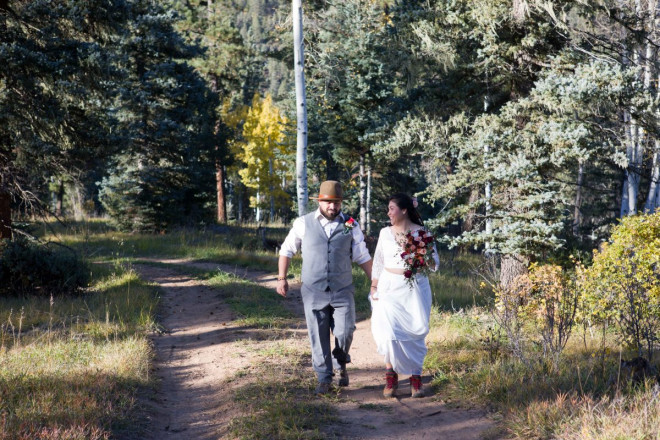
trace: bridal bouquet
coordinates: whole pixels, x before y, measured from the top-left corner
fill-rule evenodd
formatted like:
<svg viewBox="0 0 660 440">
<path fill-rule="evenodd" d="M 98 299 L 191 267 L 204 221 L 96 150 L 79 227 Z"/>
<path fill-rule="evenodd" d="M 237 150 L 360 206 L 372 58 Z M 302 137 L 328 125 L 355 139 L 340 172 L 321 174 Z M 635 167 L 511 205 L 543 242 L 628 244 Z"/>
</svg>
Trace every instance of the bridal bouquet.
<svg viewBox="0 0 660 440">
<path fill-rule="evenodd" d="M 427 276 L 435 265 L 433 244 L 434 238 L 430 232 L 422 229 L 414 231 L 408 231 L 403 238 L 402 243 L 403 252 L 400 255 L 404 262 L 405 269 L 404 276 L 411 287 L 414 283 L 414 275 L 419 274 Z"/>
</svg>

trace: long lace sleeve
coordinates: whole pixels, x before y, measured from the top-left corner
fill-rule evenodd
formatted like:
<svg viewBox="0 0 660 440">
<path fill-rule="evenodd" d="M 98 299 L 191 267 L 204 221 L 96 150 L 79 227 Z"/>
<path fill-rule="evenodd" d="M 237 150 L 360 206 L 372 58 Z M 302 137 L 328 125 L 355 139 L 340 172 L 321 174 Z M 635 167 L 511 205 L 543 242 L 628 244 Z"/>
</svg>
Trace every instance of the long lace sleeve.
<svg viewBox="0 0 660 440">
<path fill-rule="evenodd" d="M 382 272 L 384 268 L 384 259 L 382 247 L 382 239 L 379 235 L 379 238 L 374 254 L 372 269 L 372 280 L 376 280 L 379 279 Z"/>
<path fill-rule="evenodd" d="M 438 270 L 440 265 L 440 261 L 438 251 L 436 245 L 434 241 L 433 248 L 433 256 L 435 264 L 435 268 L 434 266 L 433 271 L 434 272 Z"/>
</svg>

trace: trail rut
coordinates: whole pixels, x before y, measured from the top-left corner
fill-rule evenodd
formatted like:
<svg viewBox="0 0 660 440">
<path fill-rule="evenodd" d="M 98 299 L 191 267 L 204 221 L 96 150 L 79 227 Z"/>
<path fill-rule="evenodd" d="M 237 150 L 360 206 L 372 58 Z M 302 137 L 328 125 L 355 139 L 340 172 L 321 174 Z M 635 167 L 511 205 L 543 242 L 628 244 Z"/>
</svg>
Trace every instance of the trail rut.
<svg viewBox="0 0 660 440">
<path fill-rule="evenodd" d="M 173 266 L 139 264 L 134 267 L 143 279 L 156 283 L 163 289 L 158 319 L 166 331 L 153 337 L 155 353 L 155 373 L 159 382 L 156 393 L 147 404 L 149 416 L 148 439 L 210 439 L 231 438 L 228 430 L 229 422 L 240 414 L 232 401 L 232 387 L 229 382 L 237 370 L 246 369 L 259 360 L 254 350 L 247 349 L 245 341 L 255 344 L 267 342 L 258 330 L 239 326 L 231 310 L 211 287 L 185 273 L 185 267 L 207 270 L 219 270 L 232 273 L 274 290 L 277 278 L 272 274 L 221 264 L 175 259 L 155 259 L 151 261 Z M 407 378 L 402 377 L 396 399 L 384 400 L 381 396 L 384 372 L 381 357 L 377 354 L 371 333 L 369 320 L 358 321 L 351 352 L 352 362 L 349 366 L 350 383 L 333 402 L 338 414 L 338 422 L 321 429 L 328 438 L 355 439 L 481 439 L 496 426 L 483 410 L 456 409 L 445 405 L 440 396 L 432 394 L 422 399 L 410 398 Z M 285 303 L 300 320 L 299 328 L 290 332 L 296 344 L 308 344 L 299 286 L 292 285 Z M 423 380 L 429 391 L 429 376 Z M 313 372 L 310 366 L 308 372 L 311 378 Z"/>
</svg>

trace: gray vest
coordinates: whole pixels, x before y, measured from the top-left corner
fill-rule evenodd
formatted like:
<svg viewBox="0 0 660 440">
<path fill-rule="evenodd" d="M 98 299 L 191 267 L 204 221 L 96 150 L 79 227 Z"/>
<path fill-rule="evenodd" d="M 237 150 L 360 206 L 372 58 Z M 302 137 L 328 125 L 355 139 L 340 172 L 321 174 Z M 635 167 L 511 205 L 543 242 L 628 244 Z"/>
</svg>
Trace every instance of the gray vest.
<svg viewBox="0 0 660 440">
<path fill-rule="evenodd" d="M 352 233 L 344 234 L 343 224 L 339 224 L 329 238 L 313 212 L 304 216 L 305 226 L 305 234 L 303 238 L 301 247 L 303 259 L 302 270 L 302 282 L 306 287 L 318 291 L 325 291 L 328 287 L 333 291 L 338 291 L 352 284 Z"/>
</svg>

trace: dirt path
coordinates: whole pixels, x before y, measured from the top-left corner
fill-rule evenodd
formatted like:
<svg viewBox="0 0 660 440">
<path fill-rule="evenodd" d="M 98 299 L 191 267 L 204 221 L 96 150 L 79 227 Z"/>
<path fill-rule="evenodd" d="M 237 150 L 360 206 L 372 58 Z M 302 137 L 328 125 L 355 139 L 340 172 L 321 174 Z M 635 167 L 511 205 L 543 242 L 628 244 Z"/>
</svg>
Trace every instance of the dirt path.
<svg viewBox="0 0 660 440">
<path fill-rule="evenodd" d="M 136 269 L 144 279 L 157 283 L 163 288 L 160 321 L 167 331 L 153 339 L 156 352 L 156 374 L 161 382 L 155 398 L 151 400 L 149 439 L 210 439 L 227 438 L 229 424 L 238 414 L 232 403 L 232 390 L 229 382 L 237 370 L 248 368 L 259 359 L 252 346 L 269 342 L 250 329 L 238 326 L 228 306 L 223 303 L 210 287 L 179 270 L 148 265 L 136 265 Z M 351 351 L 352 362 L 349 366 L 350 386 L 343 389 L 335 404 L 340 422 L 323 428 L 327 437 L 359 439 L 479 439 L 495 425 L 483 411 L 452 409 L 443 404 L 441 396 L 433 395 L 420 399 L 411 399 L 407 380 L 401 381 L 397 398 L 384 400 L 381 395 L 384 374 L 381 357 L 377 354 L 371 333 L 369 320 L 358 322 Z M 269 288 L 275 288 L 276 281 L 274 275 L 220 264 L 182 260 L 153 260 L 161 263 L 234 273 Z M 292 335 L 297 344 L 308 344 L 299 287 L 294 285 L 287 298 L 287 305 L 301 318 L 301 328 Z M 430 378 L 425 377 L 423 383 L 428 384 Z"/>
</svg>

